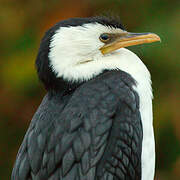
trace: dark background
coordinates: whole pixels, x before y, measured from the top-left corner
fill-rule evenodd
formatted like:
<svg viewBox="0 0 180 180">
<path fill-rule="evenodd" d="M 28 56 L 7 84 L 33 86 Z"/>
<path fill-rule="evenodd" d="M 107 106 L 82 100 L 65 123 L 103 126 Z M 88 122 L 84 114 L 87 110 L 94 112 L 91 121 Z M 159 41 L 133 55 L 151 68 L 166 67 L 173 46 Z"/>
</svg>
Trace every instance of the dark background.
<svg viewBox="0 0 180 180">
<path fill-rule="evenodd" d="M 154 121 L 156 145 L 156 180 L 176 180 L 180 179 L 180 54 L 180 43 L 180 0 L 89 0 L 67 0 L 63 1 L 53 0 L 49 1 L 45 0 L 1 0 L 0 3 L 0 179 L 4 180 L 9 179 L 18 149 L 32 117 L 46 92 L 38 80 L 34 66 L 34 62 L 36 57 L 40 41 L 45 31 L 55 23 L 61 20 L 71 17 L 84 17 L 110 13 L 119 16 L 128 31 L 139 32 L 153 32 L 158 34 L 163 42 L 137 46 L 130 48 L 133 51 L 140 57 L 147 66 L 152 75 L 154 99 Z"/>
</svg>

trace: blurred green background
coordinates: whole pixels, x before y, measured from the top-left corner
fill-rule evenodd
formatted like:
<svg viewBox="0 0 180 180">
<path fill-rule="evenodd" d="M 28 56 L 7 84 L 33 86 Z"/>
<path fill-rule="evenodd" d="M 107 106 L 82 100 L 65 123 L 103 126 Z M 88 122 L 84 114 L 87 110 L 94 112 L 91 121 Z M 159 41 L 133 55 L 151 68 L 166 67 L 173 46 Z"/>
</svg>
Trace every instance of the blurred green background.
<svg viewBox="0 0 180 180">
<path fill-rule="evenodd" d="M 156 145 L 156 180 L 176 180 L 180 179 L 180 43 L 180 0 L 174 0 L 93 0 L 65 0 L 67 1 L 53 0 L 49 1 L 45 0 L 1 0 L 0 5 L 0 86 L 0 180 L 10 179 L 11 172 L 18 149 L 22 141 L 31 119 L 46 92 L 38 80 L 34 66 L 34 62 L 36 57 L 40 41 L 46 29 L 47 29 L 60 20 L 72 17 L 82 17 L 106 14 L 113 14 L 119 16 L 128 31 L 137 32 L 153 32 L 158 34 L 162 38 L 162 43 L 157 43 L 132 47 L 130 49 L 140 56 L 150 71 L 152 75 L 154 98 L 154 121 Z"/>
</svg>

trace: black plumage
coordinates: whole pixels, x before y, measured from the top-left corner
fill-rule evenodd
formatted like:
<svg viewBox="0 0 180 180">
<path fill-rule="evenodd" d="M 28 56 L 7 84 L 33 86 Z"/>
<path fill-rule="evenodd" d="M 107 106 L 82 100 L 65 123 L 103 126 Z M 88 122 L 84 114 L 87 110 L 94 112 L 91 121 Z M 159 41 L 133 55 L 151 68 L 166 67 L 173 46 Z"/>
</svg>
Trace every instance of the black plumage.
<svg viewBox="0 0 180 180">
<path fill-rule="evenodd" d="M 104 73 L 82 85 L 72 92 L 67 93 L 53 93 L 49 92 L 44 98 L 39 108 L 35 114 L 19 151 L 17 159 L 13 171 L 12 180 L 27 179 L 37 179 L 41 180 L 50 179 L 79 179 L 77 180 L 86 179 L 92 180 L 95 179 L 103 180 L 126 179 L 128 174 L 129 179 L 140 179 L 141 169 L 142 125 L 139 110 L 139 99 L 137 93 L 131 88 L 135 83 L 132 77 L 123 71 L 110 71 Z"/>
</svg>

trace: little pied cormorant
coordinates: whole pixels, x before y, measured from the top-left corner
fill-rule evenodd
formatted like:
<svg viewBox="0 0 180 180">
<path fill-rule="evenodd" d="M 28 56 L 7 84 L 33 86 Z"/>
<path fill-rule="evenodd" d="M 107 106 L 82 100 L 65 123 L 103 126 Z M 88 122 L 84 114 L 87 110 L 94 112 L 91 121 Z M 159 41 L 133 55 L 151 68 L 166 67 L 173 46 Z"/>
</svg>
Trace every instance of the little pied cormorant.
<svg viewBox="0 0 180 180">
<path fill-rule="evenodd" d="M 19 150 L 12 174 L 12 180 L 153 180 L 154 176 L 155 158 L 154 135 L 152 121 L 152 97 L 150 73 L 140 59 L 132 52 L 123 47 L 158 41 L 161 39 L 155 34 L 151 33 L 128 33 L 118 21 L 104 17 L 91 17 L 89 18 L 74 18 L 62 21 L 58 23 L 47 31 L 42 40 L 36 62 L 38 75 L 48 92 L 34 116 L 32 120 Z"/>
</svg>

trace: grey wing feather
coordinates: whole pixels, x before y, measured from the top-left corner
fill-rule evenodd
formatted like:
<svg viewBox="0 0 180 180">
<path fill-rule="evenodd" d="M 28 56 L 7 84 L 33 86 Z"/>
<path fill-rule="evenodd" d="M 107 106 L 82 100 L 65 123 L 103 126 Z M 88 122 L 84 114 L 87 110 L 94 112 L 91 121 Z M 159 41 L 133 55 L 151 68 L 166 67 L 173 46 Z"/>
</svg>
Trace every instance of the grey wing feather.
<svg viewBox="0 0 180 180">
<path fill-rule="evenodd" d="M 124 164 L 118 162 L 122 159 L 121 154 L 125 157 L 125 153 L 120 151 L 124 141 L 128 141 L 128 137 L 124 136 L 120 137 L 119 130 L 124 131 L 123 125 L 127 131 L 127 135 L 132 129 L 132 137 L 135 133 L 134 127 L 131 127 L 131 123 L 126 124 L 127 118 L 125 120 L 123 116 L 125 112 L 132 121 L 133 115 L 138 113 L 138 106 L 136 94 L 120 77 L 119 74 L 112 79 L 111 75 L 104 78 L 91 81 L 83 85 L 73 93 L 73 95 L 63 103 L 56 102 L 56 100 L 51 99 L 51 102 L 46 96 L 39 109 L 36 113 L 29 128 L 19 151 L 12 175 L 12 180 L 29 179 L 44 180 L 49 179 L 54 180 L 58 179 L 59 180 L 96 180 L 117 180 L 120 176 L 124 177 L 126 173 L 123 168 L 130 165 L 128 164 L 130 154 L 127 153 L 127 158 L 123 158 Z M 136 135 L 139 137 L 135 143 L 134 147 L 134 151 L 137 151 L 138 144 L 141 139 L 140 135 Z M 129 144 L 127 143 L 126 147 L 131 146 L 132 140 Z M 110 160 L 113 154 L 115 160 Z"/>
</svg>

